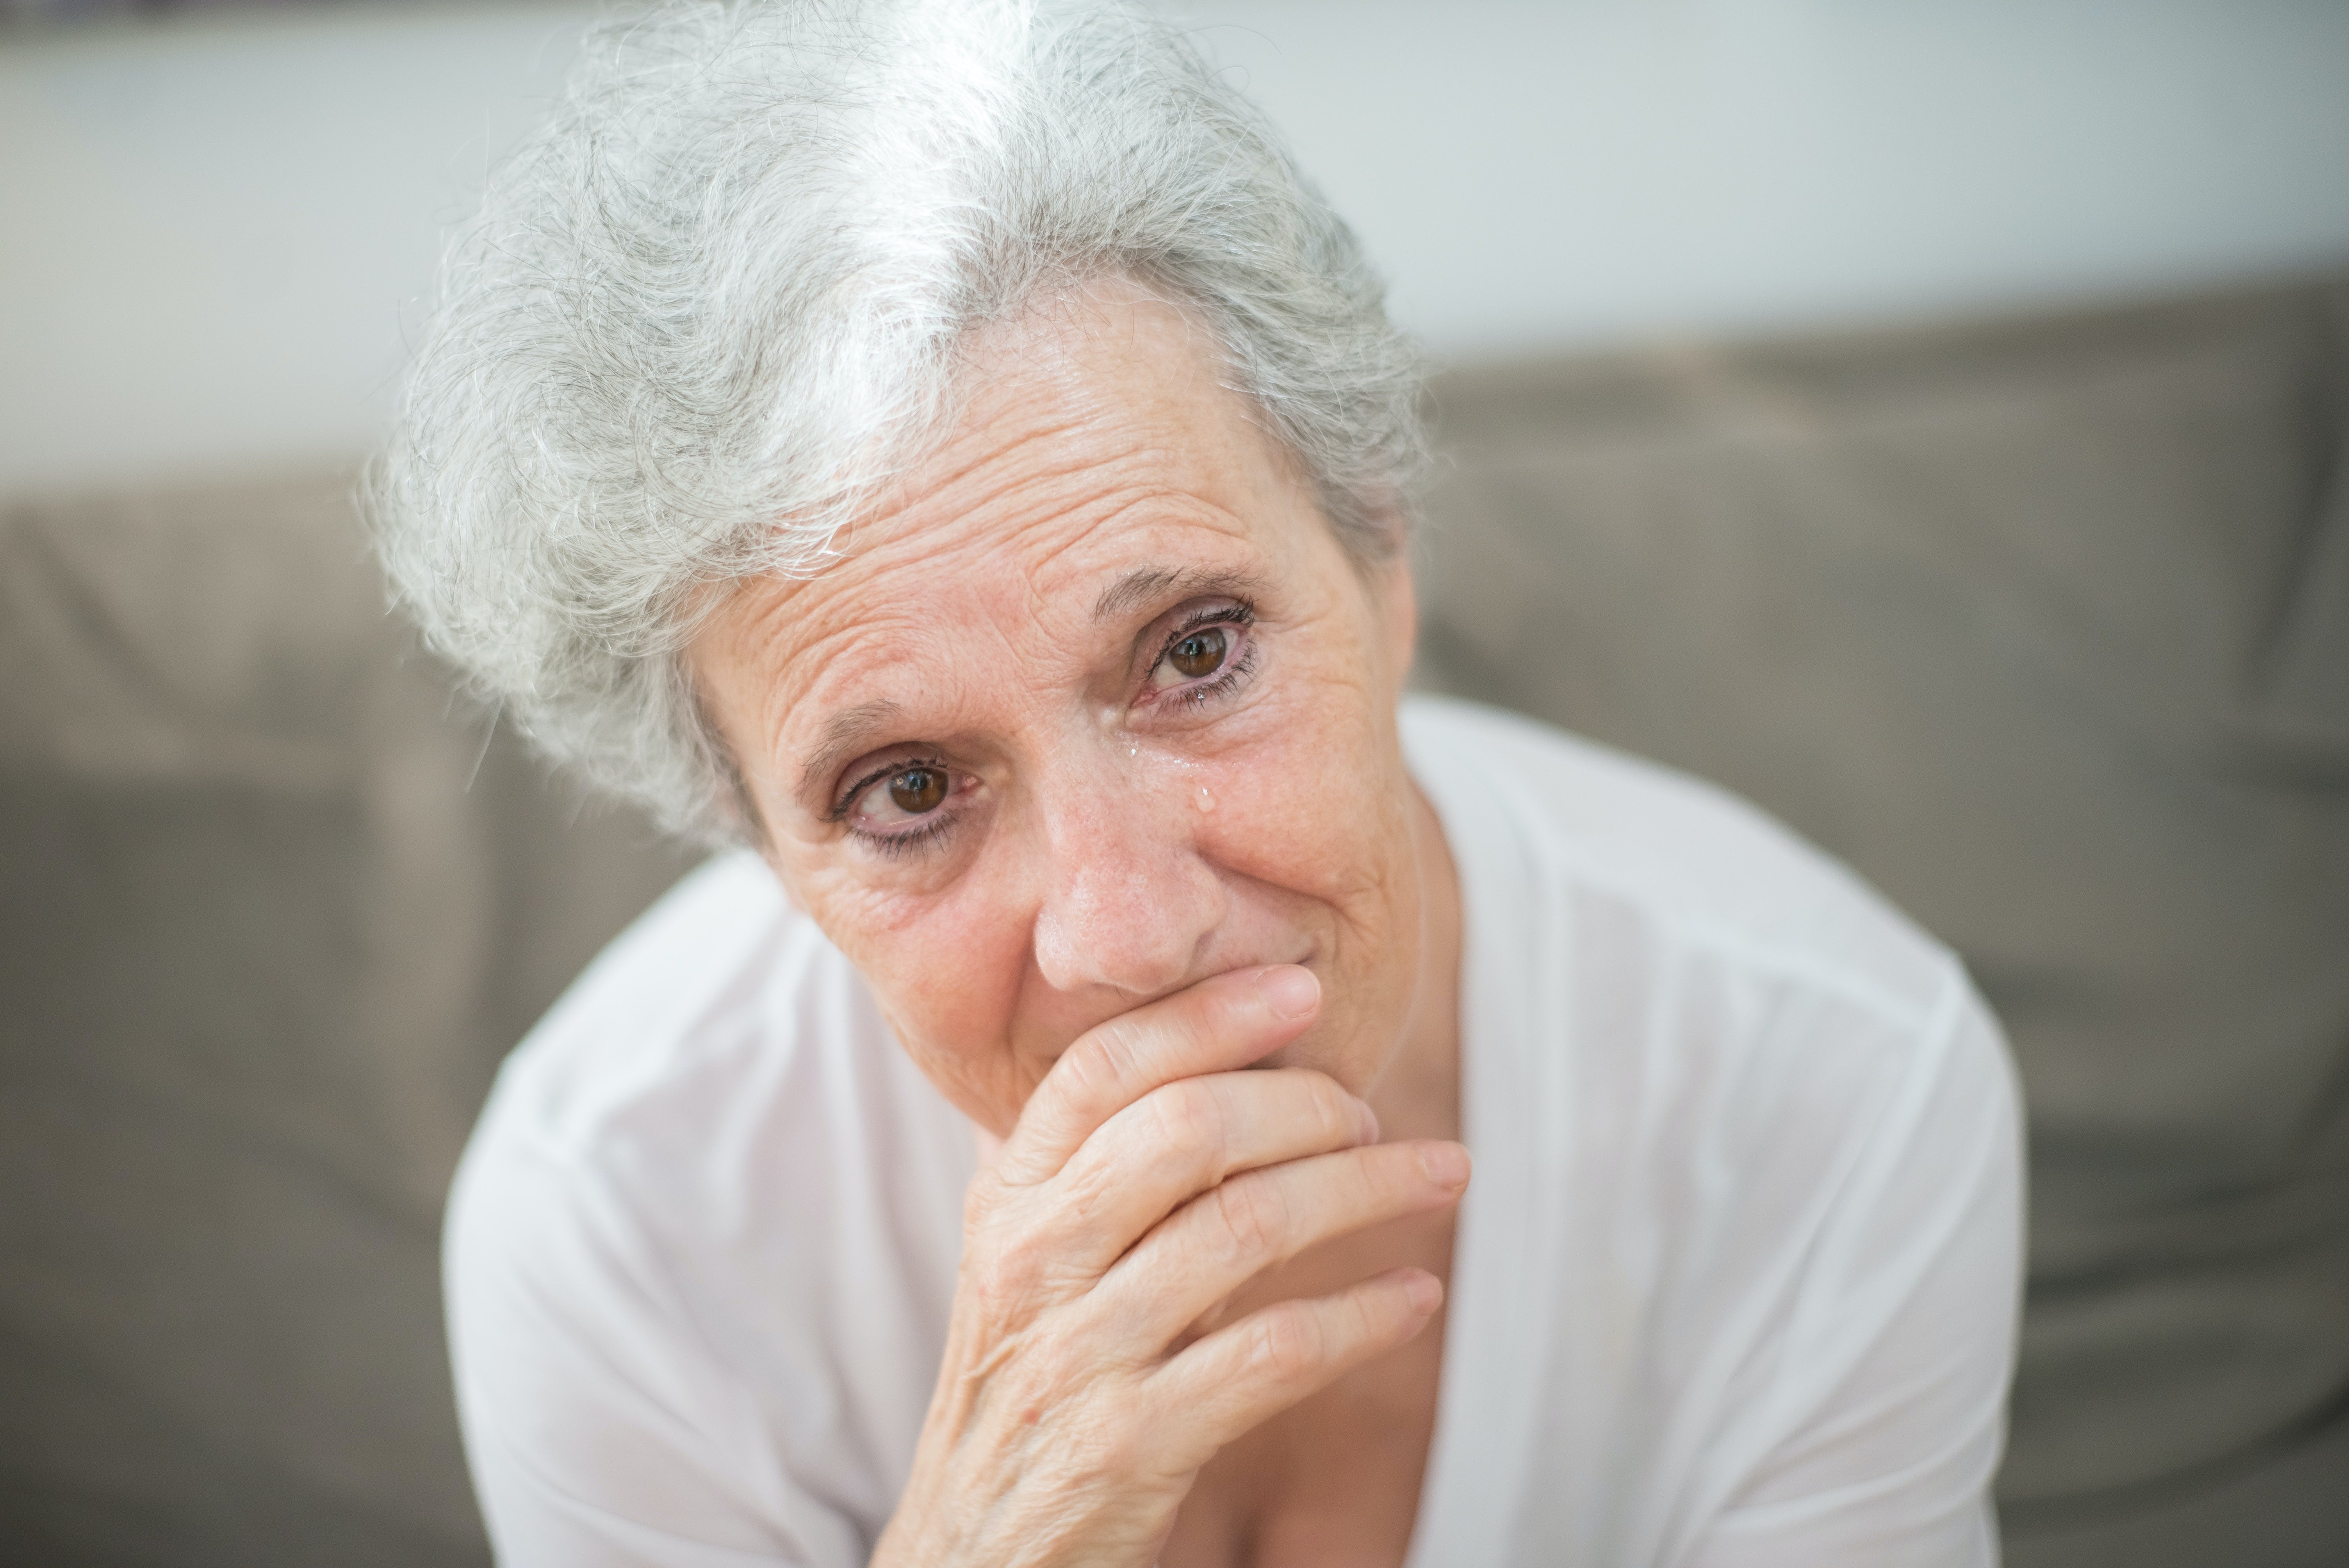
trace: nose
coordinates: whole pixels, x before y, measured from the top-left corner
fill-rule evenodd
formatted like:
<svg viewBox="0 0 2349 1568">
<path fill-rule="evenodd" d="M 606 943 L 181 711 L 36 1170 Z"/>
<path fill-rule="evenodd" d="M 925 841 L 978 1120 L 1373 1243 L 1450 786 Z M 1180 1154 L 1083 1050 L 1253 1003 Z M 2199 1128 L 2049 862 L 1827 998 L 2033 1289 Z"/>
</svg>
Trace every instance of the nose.
<svg viewBox="0 0 2349 1568">
<path fill-rule="evenodd" d="M 1226 911 L 1226 886 L 1198 851 L 1196 812 L 1181 779 L 1153 778 L 1151 762 L 1103 759 L 1056 769 L 1038 783 L 1044 842 L 1045 880 L 1033 937 L 1036 960 L 1045 981 L 1062 991 L 1107 985 L 1132 995 L 1156 995 L 1183 982 Z"/>
</svg>

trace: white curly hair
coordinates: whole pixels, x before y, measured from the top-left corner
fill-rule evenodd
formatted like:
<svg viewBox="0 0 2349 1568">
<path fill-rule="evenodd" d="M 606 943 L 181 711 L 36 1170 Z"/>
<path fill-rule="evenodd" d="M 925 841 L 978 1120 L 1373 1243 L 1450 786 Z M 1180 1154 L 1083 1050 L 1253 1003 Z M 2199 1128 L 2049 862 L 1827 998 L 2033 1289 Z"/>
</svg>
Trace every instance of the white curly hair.
<svg viewBox="0 0 2349 1568">
<path fill-rule="evenodd" d="M 649 808 L 667 828 L 715 841 L 744 834 L 733 768 L 700 715 L 680 656 L 713 585 L 753 573 L 821 571 L 840 529 L 952 418 L 957 340 L 1047 292 L 1112 273 L 1129 276 L 1195 315 L 1222 350 L 1228 377 L 1315 483 L 1331 526 L 1360 560 L 1382 559 L 1402 542 L 1424 458 L 1416 350 L 1386 319 L 1382 288 L 1352 234 L 1304 179 L 1268 125 L 1170 27 L 1123 5 L 1057 5 L 1024 0 L 738 0 L 666 6 L 596 27 L 550 121 L 494 174 L 479 213 L 452 242 L 392 446 L 370 472 L 365 498 L 394 596 L 478 694 L 556 759 Z"/>
</svg>

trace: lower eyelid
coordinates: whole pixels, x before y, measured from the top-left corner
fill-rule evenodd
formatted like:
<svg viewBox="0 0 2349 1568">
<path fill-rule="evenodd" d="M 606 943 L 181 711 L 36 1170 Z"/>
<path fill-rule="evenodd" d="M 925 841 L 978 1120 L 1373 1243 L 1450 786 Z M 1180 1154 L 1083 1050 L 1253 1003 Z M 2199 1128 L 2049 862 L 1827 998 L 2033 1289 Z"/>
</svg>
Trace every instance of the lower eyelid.
<svg viewBox="0 0 2349 1568">
<path fill-rule="evenodd" d="M 1195 700 L 1202 693 L 1211 693 L 1237 676 L 1246 673 L 1255 664 L 1256 640 L 1247 623 L 1216 622 L 1211 624 L 1236 628 L 1243 634 L 1237 648 L 1215 675 L 1205 677 L 1194 684 L 1161 688 L 1152 700 L 1158 701 L 1172 698 L 1186 702 Z"/>
<path fill-rule="evenodd" d="M 953 830 L 963 812 L 950 802 L 974 786 L 967 777 L 958 779 L 949 791 L 947 801 L 919 819 L 911 819 L 896 831 L 861 827 L 852 819 L 846 824 L 850 834 L 883 853 L 898 854 L 918 850 L 925 844 L 940 839 Z"/>
<path fill-rule="evenodd" d="M 1195 704 L 1208 700 L 1227 691 L 1253 670 L 1257 652 L 1254 638 L 1249 637 L 1216 674 L 1195 685 L 1169 690 L 1165 695 L 1185 703 Z"/>
<path fill-rule="evenodd" d="M 954 827 L 954 819 L 942 810 L 936 816 L 905 830 L 895 832 L 879 832 L 869 830 L 852 828 L 853 833 L 884 854 L 895 855 L 916 851 L 943 838 Z"/>
</svg>

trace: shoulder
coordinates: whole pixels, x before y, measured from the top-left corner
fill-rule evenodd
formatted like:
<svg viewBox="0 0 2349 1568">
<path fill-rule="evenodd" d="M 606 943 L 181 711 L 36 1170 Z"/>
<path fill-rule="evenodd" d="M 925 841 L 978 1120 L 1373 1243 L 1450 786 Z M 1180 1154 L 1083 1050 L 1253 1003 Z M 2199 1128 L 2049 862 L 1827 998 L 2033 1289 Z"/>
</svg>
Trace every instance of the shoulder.
<svg viewBox="0 0 2349 1568">
<path fill-rule="evenodd" d="M 1901 1560 L 1972 1561 L 2012 1346 L 2020 1253 L 2021 1158 L 2015 1084 L 1999 1029 L 1953 954 L 1834 859 L 1723 789 L 1516 717 L 1457 702 L 1413 702 L 1403 717 L 1413 770 L 1443 820 L 1464 887 L 1464 1087 L 1480 1170 L 1469 1212 L 1549 1270 L 1529 1291 L 1562 1307 L 1518 1333 L 1564 1336 L 1560 1359 L 1581 1380 L 1554 1402 L 1617 1417 L 1593 1460 L 1591 1509 L 1645 1497 L 1624 1519 L 1669 1558 L 1699 1553 L 1699 1542 L 1769 1542 L 1775 1561 L 1857 1561 L 1853 1541 L 1929 1541 Z M 1490 1242 L 1467 1264 L 1494 1277 L 1520 1264 Z"/>
<path fill-rule="evenodd" d="M 1496 1033 L 1486 1070 L 1523 1078 L 1528 1102 L 1578 1117 L 1635 1109 L 1654 1127 L 1706 1128 L 1702 1150 L 1664 1139 L 1638 1156 L 1666 1161 L 1722 1157 L 1797 1187 L 1836 1180 L 1836 1150 L 1848 1157 L 1894 1106 L 1920 1095 L 2001 1120 L 2014 1118 L 2013 1073 L 2000 1030 L 1955 956 L 1843 864 L 1724 789 L 1513 715 L 1454 701 L 1413 701 L 1403 715 L 1413 769 L 1441 817 L 1461 875 L 1470 999 Z M 1775 1183 L 1744 1183 L 1731 1208 Z"/>
<path fill-rule="evenodd" d="M 1734 1301 L 1752 1283 L 1740 1273 L 1806 1256 L 1826 1229 L 1846 1222 L 1874 1228 L 1873 1257 L 1891 1256 L 1891 1237 L 1953 1186 L 1993 1194 L 2016 1181 L 2018 1099 L 2002 1034 L 1957 958 L 1845 867 L 1726 791 L 1517 717 L 1461 703 L 1413 704 L 1406 717 L 1414 770 L 1436 804 L 1460 870 L 1464 912 L 1464 1022 L 1485 1090 L 1470 1089 L 1489 1136 L 1522 1140 L 1529 1164 L 1571 1159 L 1578 1169 L 1552 1173 L 1575 1191 L 1616 1194 L 1592 1224 L 1716 1242 L 1690 1250 L 1674 1288 Z M 1734 1181 L 1691 1179 L 1731 1171 Z"/>
<path fill-rule="evenodd" d="M 795 1541 L 804 1560 L 845 1560 L 855 1532 L 884 1517 L 921 1411 L 921 1368 L 933 1362 L 958 1250 L 960 1191 L 972 1159 L 968 1129 L 904 1057 L 863 980 L 808 919 L 791 909 L 765 865 L 746 853 L 717 859 L 687 878 L 599 956 L 507 1061 L 469 1145 L 450 1199 L 443 1271 L 460 1413 L 493 1534 L 503 1543 L 525 1541 L 579 1497 L 668 1537 L 764 1550 Z"/>
<path fill-rule="evenodd" d="M 811 922 L 792 909 L 772 875 L 756 856 L 743 851 L 712 858 L 661 898 L 595 959 L 506 1061 L 474 1137 L 475 1155 L 528 1149 L 555 1162 L 591 1161 L 672 1128 L 686 1137 L 706 1136 L 708 1118 L 742 1104 L 743 1073 L 755 1066 L 849 1046 L 873 1032 L 871 1021 L 859 1016 L 862 984 Z M 839 1026 L 830 1031 L 800 1028 L 810 1007 L 828 1003 Z"/>
<path fill-rule="evenodd" d="M 1403 708 L 1403 729 L 1412 764 L 1463 861 L 1483 861 L 1486 880 L 1506 868 L 1503 884 L 1528 893 L 1537 881 L 1600 903 L 1642 926 L 1652 938 L 1711 954 L 1723 964 L 1844 995 L 1889 1017 L 1921 1022 L 1947 1000 L 1958 965 L 1952 954 L 1847 867 L 1739 797 L 1705 781 L 1508 712 L 1452 699 L 1415 698 Z"/>
<path fill-rule="evenodd" d="M 471 1141 L 452 1199 L 452 1233 L 496 1211 L 495 1189 L 518 1184 L 559 1188 L 567 1210 L 595 1203 L 660 1236 L 674 1269 L 698 1247 L 732 1251 L 781 1227 L 789 1244 L 803 1246 L 832 1230 L 830 1209 L 871 1187 L 960 1186 L 959 1121 L 899 1051 L 864 981 L 809 919 L 791 907 L 771 872 L 753 854 L 740 852 L 716 858 L 683 880 L 597 957 L 505 1063 Z M 946 1152 L 938 1160 L 895 1161 L 901 1145 L 936 1143 L 943 1134 Z M 743 1205 L 754 1204 L 764 1223 L 745 1229 Z"/>
</svg>

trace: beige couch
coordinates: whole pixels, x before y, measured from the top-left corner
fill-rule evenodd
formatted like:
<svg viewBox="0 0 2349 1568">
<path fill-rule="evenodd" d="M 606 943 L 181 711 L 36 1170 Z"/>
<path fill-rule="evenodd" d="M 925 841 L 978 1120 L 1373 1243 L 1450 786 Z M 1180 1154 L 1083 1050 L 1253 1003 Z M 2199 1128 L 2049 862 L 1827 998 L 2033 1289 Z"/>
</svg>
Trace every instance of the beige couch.
<svg viewBox="0 0 2349 1568">
<path fill-rule="evenodd" d="M 2004 1511 L 2020 1565 L 2349 1563 L 2349 284 L 2253 295 L 2004 326 L 1463 371 L 1438 388 L 1452 464 L 1428 529 L 1425 681 L 1528 710 L 1729 783 L 1847 858 L 1961 950 L 2012 1029 L 2033 1105 L 2034 1272 Z M 587 955 L 685 863 L 630 817 L 592 808 L 448 700 L 446 680 L 384 615 L 337 472 L 171 493 L 12 506 L 0 516 L 0 1561 L 72 1564 L 455 1563 L 484 1558 L 453 1429 L 436 1305 L 435 1231 L 446 1177 L 496 1060 Z"/>
</svg>

